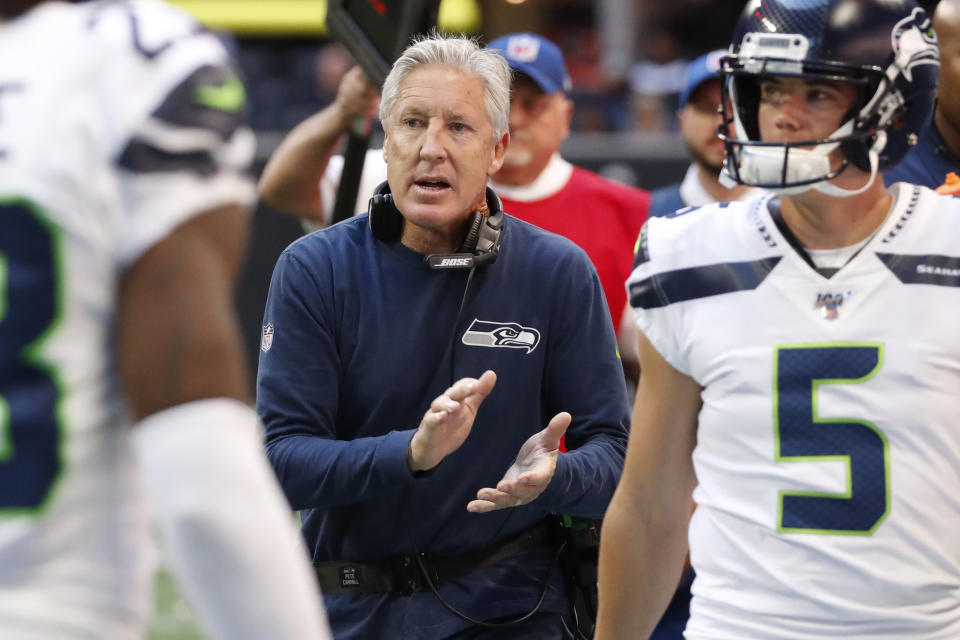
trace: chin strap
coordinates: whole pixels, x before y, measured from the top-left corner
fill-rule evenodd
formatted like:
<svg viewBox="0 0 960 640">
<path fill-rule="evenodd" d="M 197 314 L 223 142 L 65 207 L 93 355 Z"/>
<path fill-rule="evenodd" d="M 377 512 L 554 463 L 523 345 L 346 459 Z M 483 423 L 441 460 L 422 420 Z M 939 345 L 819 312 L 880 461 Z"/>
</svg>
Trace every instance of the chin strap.
<svg viewBox="0 0 960 640">
<path fill-rule="evenodd" d="M 792 186 L 764 187 L 770 191 L 783 195 L 795 195 L 813 189 L 834 197 L 845 198 L 862 193 L 872 186 L 879 172 L 880 154 L 887 145 L 887 132 L 882 129 L 876 132 L 873 144 L 867 154 L 870 160 L 870 176 L 864 185 L 856 189 L 845 189 L 830 183 L 827 178 L 830 173 L 830 154 L 840 146 L 842 140 L 854 131 L 854 121 L 849 119 L 822 142 L 811 149 L 789 148 L 778 146 L 766 146 L 743 144 L 740 149 L 737 167 L 740 179 L 734 179 L 725 162 L 719 181 L 721 185 L 730 188 L 738 184 L 754 186 L 775 184 L 779 183 Z M 745 135 L 738 121 L 737 130 L 740 135 Z"/>
<path fill-rule="evenodd" d="M 827 175 L 830 171 L 829 154 L 839 146 L 839 142 L 829 142 L 818 145 L 812 149 L 792 149 L 788 151 L 783 148 L 744 148 L 741 153 L 740 174 L 748 178 L 742 183 L 753 185 L 775 182 L 780 179 L 786 162 L 787 182 L 797 182 L 810 179 L 818 175 Z M 871 169 L 869 178 L 864 185 L 856 189 L 845 189 L 832 184 L 826 180 L 804 185 L 767 188 L 772 192 L 784 195 L 792 195 L 802 193 L 813 189 L 835 197 L 850 197 L 864 192 L 872 186 L 878 174 L 880 154 L 887 144 L 887 133 L 883 130 L 879 130 L 868 154 Z M 729 188 L 738 184 L 725 167 L 719 178 L 720 184 Z M 843 135 L 845 127 L 837 131 L 834 136 Z"/>
<path fill-rule="evenodd" d="M 731 189 L 741 185 L 741 183 L 734 179 L 730 174 L 725 164 L 718 178 L 718 183 L 723 187 L 727 189 Z"/>
<path fill-rule="evenodd" d="M 826 181 L 814 184 L 812 188 L 825 194 L 837 197 L 850 197 L 864 192 L 872 186 L 878 174 L 879 160 L 879 154 L 884 148 L 887 142 L 887 135 L 885 130 L 879 130 L 876 134 L 876 138 L 874 143 L 868 153 L 871 171 L 869 178 L 864 185 L 859 188 L 851 190 L 839 187 Z"/>
<path fill-rule="evenodd" d="M 840 146 L 839 138 L 849 135 L 853 130 L 853 121 L 849 120 L 822 142 L 809 149 L 795 147 L 779 146 L 745 145 L 741 148 L 739 160 L 739 173 L 745 183 L 758 186 L 763 185 L 783 185 L 766 187 L 776 193 L 786 195 L 802 193 L 811 189 L 817 180 L 825 180 L 831 172 L 830 154 Z"/>
</svg>

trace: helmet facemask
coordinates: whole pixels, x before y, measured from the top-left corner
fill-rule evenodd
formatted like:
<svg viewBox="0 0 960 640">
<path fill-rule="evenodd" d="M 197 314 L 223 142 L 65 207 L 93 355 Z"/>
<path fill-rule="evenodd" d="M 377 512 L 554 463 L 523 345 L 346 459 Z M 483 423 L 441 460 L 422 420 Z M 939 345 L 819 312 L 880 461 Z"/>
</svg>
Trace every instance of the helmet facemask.
<svg viewBox="0 0 960 640">
<path fill-rule="evenodd" d="M 899 163 L 917 141 L 919 132 L 927 125 L 932 109 L 940 57 L 935 34 L 926 13 L 911 2 L 904 6 L 836 0 L 754 0 L 747 5 L 736 30 L 730 54 L 722 60 L 724 102 L 722 106 L 724 121 L 717 133 L 725 143 L 726 157 L 721 182 L 762 187 L 782 193 L 797 193 L 814 189 L 836 196 L 850 196 L 868 189 L 880 172 Z M 833 133 L 821 139 L 781 143 L 762 142 L 757 124 L 761 80 L 772 75 L 851 83 L 857 88 L 854 104 Z M 866 184 L 851 191 L 829 183 L 851 165 L 870 174 Z M 839 147 L 843 157 L 840 164 L 831 167 L 829 156 Z"/>
<path fill-rule="evenodd" d="M 784 194 L 794 194 L 816 189 L 837 196 L 855 195 L 869 188 L 877 174 L 880 156 L 886 143 L 886 134 L 881 130 L 863 125 L 870 120 L 869 113 L 888 85 L 881 69 L 860 67 L 855 69 L 837 64 L 812 64 L 802 59 L 806 54 L 803 37 L 795 34 L 748 34 L 740 54 L 726 57 L 723 62 L 724 81 L 723 122 L 717 133 L 725 145 L 726 155 L 722 177 L 725 182 L 760 187 Z M 855 101 L 835 131 L 823 138 L 786 142 L 766 142 L 761 140 L 758 118 L 762 81 L 774 76 L 847 83 L 855 87 Z M 842 189 L 829 183 L 852 164 L 871 173 L 865 185 L 855 190 Z M 778 56 L 793 54 L 790 58 L 762 55 L 761 46 L 747 47 L 747 40 L 755 38 L 774 48 Z M 832 166 L 831 157 L 838 148 L 843 152 L 839 166 Z"/>
</svg>

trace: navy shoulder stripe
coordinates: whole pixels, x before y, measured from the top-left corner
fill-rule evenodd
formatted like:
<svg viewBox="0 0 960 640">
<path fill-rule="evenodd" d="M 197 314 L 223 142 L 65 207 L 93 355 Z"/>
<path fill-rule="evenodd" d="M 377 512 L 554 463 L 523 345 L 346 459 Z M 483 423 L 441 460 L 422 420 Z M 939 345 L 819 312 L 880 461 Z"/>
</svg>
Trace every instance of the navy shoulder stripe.
<svg viewBox="0 0 960 640">
<path fill-rule="evenodd" d="M 214 132 L 224 140 L 228 140 L 238 128 L 245 125 L 247 121 L 247 104 L 244 86 L 235 71 L 227 65 L 216 66 L 208 65 L 196 70 L 170 93 L 161 105 L 153 112 L 153 117 L 170 124 L 190 128 L 196 128 Z"/>
<path fill-rule="evenodd" d="M 669 218 L 674 218 L 682 216 L 697 210 L 702 207 L 696 206 L 685 206 L 676 210 L 663 215 L 660 217 Z"/>
<path fill-rule="evenodd" d="M 904 284 L 923 284 L 952 287 L 960 287 L 960 257 L 955 257 L 939 255 L 912 255 L 881 253 L 875 254 L 892 273 Z"/>
<path fill-rule="evenodd" d="M 123 168 L 136 173 L 146 173 L 188 171 L 206 177 L 213 175 L 217 172 L 218 166 L 213 154 L 208 151 L 199 150 L 187 152 L 170 152 L 138 139 L 133 139 L 127 146 L 118 159 L 118 165 Z"/>
<path fill-rule="evenodd" d="M 223 144 L 228 144 L 238 130 L 246 127 L 246 93 L 240 79 L 229 66 L 208 66 L 196 70 L 170 93 L 140 130 L 136 132 L 118 157 L 118 166 L 140 173 L 191 171 L 202 176 L 210 176 L 217 172 L 219 165 L 215 154 Z"/>
<path fill-rule="evenodd" d="M 754 289 L 762 283 L 769 273 L 781 260 L 780 255 L 756 261 L 724 263 L 675 270 L 654 275 L 630 286 L 630 303 L 632 307 L 648 309 L 664 307 L 670 304 L 734 292 Z"/>
</svg>

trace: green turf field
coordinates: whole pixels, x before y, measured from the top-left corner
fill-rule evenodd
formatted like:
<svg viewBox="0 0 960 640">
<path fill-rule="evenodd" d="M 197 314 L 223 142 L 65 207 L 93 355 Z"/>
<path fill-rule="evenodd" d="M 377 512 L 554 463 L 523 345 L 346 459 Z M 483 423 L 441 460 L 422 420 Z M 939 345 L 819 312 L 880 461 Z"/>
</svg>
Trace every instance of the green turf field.
<svg viewBox="0 0 960 640">
<path fill-rule="evenodd" d="M 206 636 L 200 632 L 193 615 L 185 599 L 180 595 L 172 578 L 168 572 L 162 570 L 158 572 L 155 588 L 156 592 L 155 616 L 150 625 L 148 636 L 149 640 L 205 640 Z"/>
<path fill-rule="evenodd" d="M 160 552 L 160 568 L 157 572 L 155 587 L 155 613 L 148 630 L 148 640 L 207 640 L 206 636 L 201 632 L 194 616 L 186 600 L 180 593 L 170 573 L 163 568 L 163 553 Z M 294 524 L 299 528 L 301 524 L 299 513 L 292 513 Z"/>
</svg>

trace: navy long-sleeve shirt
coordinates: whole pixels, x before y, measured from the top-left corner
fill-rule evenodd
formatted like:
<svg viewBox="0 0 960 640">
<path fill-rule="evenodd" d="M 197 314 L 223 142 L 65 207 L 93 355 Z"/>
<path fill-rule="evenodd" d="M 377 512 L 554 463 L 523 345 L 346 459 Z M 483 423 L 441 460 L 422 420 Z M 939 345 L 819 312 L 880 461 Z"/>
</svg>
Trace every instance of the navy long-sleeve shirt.
<svg viewBox="0 0 960 640">
<path fill-rule="evenodd" d="M 551 511 L 596 518 L 602 515 L 620 477 L 627 438 L 628 402 L 611 322 L 598 277 L 584 252 L 567 240 L 506 215 L 500 254 L 495 263 L 478 268 L 467 290 L 464 309 L 458 312 L 467 282 L 467 271 L 429 271 L 421 256 L 397 242 L 385 243 L 373 237 L 363 215 L 297 240 L 281 255 L 273 275 L 266 308 L 257 389 L 258 410 L 266 426 L 268 454 L 292 507 L 302 511 L 303 532 L 314 560 L 372 561 L 418 550 L 454 554 L 484 548 L 537 522 Z M 332 595 L 324 599 L 337 638 L 437 638 L 470 626 L 446 610 L 430 592 L 404 596 L 384 594 Z M 432 400 L 460 377 L 478 377 L 486 368 L 496 371 L 499 381 L 481 406 L 468 440 L 425 477 L 414 477 L 406 464 L 406 446 Z M 480 619 L 524 613 L 537 602 L 553 553 L 534 549 L 441 587 L 442 595 L 469 616 Z M 573 414 L 566 441 L 571 453 L 560 454 L 555 474 L 545 491 L 530 505 L 483 514 L 467 513 L 466 505 L 481 487 L 495 486 L 526 440 L 562 410 Z M 557 570 L 541 611 L 562 611 L 563 601 Z"/>
</svg>

